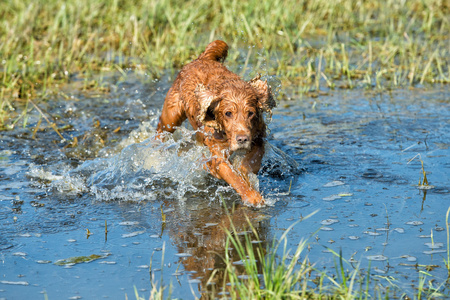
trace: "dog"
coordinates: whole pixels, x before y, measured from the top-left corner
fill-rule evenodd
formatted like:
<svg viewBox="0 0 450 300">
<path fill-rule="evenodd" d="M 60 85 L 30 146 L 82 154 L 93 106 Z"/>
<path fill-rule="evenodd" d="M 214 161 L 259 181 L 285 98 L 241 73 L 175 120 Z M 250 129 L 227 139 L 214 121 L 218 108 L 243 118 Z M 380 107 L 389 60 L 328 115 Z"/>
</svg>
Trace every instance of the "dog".
<svg viewBox="0 0 450 300">
<path fill-rule="evenodd" d="M 263 113 L 271 114 L 272 110 L 276 105 L 271 89 L 267 82 L 260 79 L 260 75 L 247 82 L 229 70 L 223 65 L 228 53 L 228 46 L 224 41 L 216 40 L 208 45 L 203 53 L 199 57 L 182 68 L 166 96 L 157 128 L 157 137 L 161 138 L 164 131 L 173 133 L 187 118 L 196 132 L 196 139 L 210 149 L 211 157 L 205 166 L 213 176 L 224 180 L 236 190 L 245 204 L 252 206 L 264 206 L 264 198 L 250 182 L 250 175 L 258 173 L 264 153 L 264 139 L 266 135 L 266 125 L 263 117 Z M 230 161 L 231 157 L 239 157 L 233 165 Z"/>
</svg>

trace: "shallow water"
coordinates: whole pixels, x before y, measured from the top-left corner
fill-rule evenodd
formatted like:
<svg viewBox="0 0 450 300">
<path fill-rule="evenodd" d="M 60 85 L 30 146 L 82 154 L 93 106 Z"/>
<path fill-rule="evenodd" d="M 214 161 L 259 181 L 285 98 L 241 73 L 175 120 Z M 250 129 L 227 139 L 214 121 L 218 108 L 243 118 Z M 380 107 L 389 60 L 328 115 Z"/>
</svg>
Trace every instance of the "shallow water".
<svg viewBox="0 0 450 300">
<path fill-rule="evenodd" d="M 48 295 L 49 299 L 134 298 L 134 286 L 142 296 L 148 297 L 152 282 L 172 283 L 172 297 L 192 298 L 211 286 L 205 285 L 213 269 L 224 267 L 220 256 L 225 250 L 225 236 L 220 226 L 230 227 L 229 220 L 221 201 L 221 196 L 229 208 L 237 204 L 230 217 L 239 231 L 249 231 L 245 216 L 249 216 L 263 241 L 270 241 L 295 222 L 301 220 L 288 234 L 289 248 L 295 248 L 301 239 L 309 238 L 309 260 L 334 275 L 335 251 L 352 263 L 345 266 L 349 270 L 358 265 L 365 270 L 371 265 L 370 271 L 385 288 L 391 280 L 403 291 L 410 294 L 419 281 L 419 270 L 426 270 L 438 284 L 445 282 L 447 271 L 443 263 L 447 255 L 445 215 L 450 203 L 450 112 L 448 87 L 436 87 L 431 90 L 400 90 L 378 94 L 361 90 L 335 91 L 316 99 L 298 98 L 280 102 L 273 115 L 264 167 L 259 177 L 260 188 L 270 205 L 259 210 L 239 205 L 239 197 L 226 184 L 211 177 L 202 168 L 207 151 L 192 142 L 192 129 L 182 129 L 165 143 L 155 142 L 152 138 L 163 99 L 171 81 L 168 76 L 153 82 L 132 76 L 120 82 L 113 76 L 105 94 L 84 93 L 76 83 L 63 89 L 65 96 L 38 105 L 70 126 L 62 134 L 73 143 L 62 142 L 55 132 L 43 122 L 33 140 L 33 130 L 40 116 L 31 114 L 28 119 L 28 127 L 0 133 L 0 255 L 1 263 L 0 298 L 19 299 Z M 54 263 L 60 260 L 97 254 L 96 260 L 76 264 Z M 418 189 L 422 176 L 421 158 L 431 189 Z M 317 211 L 311 218 L 302 218 Z"/>
</svg>

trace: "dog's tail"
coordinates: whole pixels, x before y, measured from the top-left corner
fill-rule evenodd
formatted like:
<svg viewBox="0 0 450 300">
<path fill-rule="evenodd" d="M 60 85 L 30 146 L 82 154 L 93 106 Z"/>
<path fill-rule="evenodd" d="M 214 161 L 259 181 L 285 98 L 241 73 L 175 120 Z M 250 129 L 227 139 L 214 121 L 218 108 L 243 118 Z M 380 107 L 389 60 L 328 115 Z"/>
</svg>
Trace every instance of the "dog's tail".
<svg viewBox="0 0 450 300">
<path fill-rule="evenodd" d="M 204 52 L 197 58 L 199 59 L 208 60 L 212 60 L 217 61 L 222 63 L 226 59 L 228 52 L 228 45 L 224 42 L 220 40 L 216 40 L 216 41 L 211 42 L 206 48 Z"/>
</svg>

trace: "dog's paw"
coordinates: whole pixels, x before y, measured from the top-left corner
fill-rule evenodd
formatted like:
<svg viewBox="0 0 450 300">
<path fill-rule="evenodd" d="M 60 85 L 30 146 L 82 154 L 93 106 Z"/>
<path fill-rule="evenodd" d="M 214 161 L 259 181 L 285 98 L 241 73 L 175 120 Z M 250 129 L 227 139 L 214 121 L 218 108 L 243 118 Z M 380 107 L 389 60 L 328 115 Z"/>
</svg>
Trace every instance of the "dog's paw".
<svg viewBox="0 0 450 300">
<path fill-rule="evenodd" d="M 256 207 L 260 207 L 265 205 L 265 201 L 261 194 L 258 192 L 254 190 L 250 190 L 244 195 L 242 197 L 243 202 L 247 205 Z"/>
</svg>

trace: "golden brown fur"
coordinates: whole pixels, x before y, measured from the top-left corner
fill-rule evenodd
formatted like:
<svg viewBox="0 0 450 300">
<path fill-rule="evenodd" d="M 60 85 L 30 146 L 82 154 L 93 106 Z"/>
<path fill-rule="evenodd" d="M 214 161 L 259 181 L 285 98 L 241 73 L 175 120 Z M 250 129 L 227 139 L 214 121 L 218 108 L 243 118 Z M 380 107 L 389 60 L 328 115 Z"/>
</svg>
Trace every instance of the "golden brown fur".
<svg viewBox="0 0 450 300">
<path fill-rule="evenodd" d="M 248 82 L 244 81 L 237 75 L 227 69 L 222 63 L 227 56 L 228 46 L 225 42 L 217 40 L 209 44 L 206 49 L 197 59 L 183 67 L 174 82 L 166 97 L 157 129 L 158 134 L 164 131 L 173 132 L 186 118 L 197 132 L 197 140 L 209 147 L 212 157 L 207 164 L 208 168 L 212 175 L 229 183 L 240 195 L 245 203 L 252 205 L 260 205 L 265 202 L 260 193 L 253 188 L 249 181 L 248 173 L 258 173 L 264 151 L 265 124 L 261 113 L 270 111 L 275 105 L 270 88 L 266 82 L 257 77 Z M 240 164 L 234 167 L 230 164 L 229 158 L 234 152 L 239 153 L 242 157 Z"/>
</svg>

